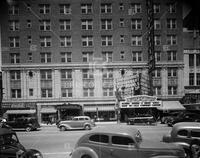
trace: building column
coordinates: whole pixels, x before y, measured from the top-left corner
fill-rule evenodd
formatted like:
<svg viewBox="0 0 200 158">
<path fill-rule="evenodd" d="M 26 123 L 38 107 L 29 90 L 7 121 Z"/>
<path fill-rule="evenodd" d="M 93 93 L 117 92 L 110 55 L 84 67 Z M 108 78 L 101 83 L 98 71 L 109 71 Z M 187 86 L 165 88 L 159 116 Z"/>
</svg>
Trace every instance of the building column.
<svg viewBox="0 0 200 158">
<path fill-rule="evenodd" d="M 162 96 L 167 97 L 168 95 L 168 77 L 167 66 L 164 66 L 161 70 L 161 75 L 162 77 L 161 82 L 162 84 L 161 83 L 162 87 Z"/>
<path fill-rule="evenodd" d="M 82 89 L 83 85 L 82 76 L 82 71 L 79 69 L 74 70 L 72 71 L 73 85 L 73 98 L 82 98 L 83 96 L 83 87 Z"/>
</svg>

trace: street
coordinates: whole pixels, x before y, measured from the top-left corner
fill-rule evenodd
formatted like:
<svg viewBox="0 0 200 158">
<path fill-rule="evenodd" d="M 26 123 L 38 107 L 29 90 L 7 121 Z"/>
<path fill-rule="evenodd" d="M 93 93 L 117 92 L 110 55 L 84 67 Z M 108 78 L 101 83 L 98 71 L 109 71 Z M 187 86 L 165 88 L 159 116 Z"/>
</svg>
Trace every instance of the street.
<svg viewBox="0 0 200 158">
<path fill-rule="evenodd" d="M 44 126 L 38 131 L 27 132 L 21 131 L 17 131 L 17 134 L 21 143 L 27 148 L 32 148 L 37 149 L 42 152 L 44 158 L 69 158 L 69 155 L 79 137 L 88 131 L 83 130 L 67 131 L 62 132 L 57 129 L 56 126 Z M 171 128 L 172 127 L 168 127 L 165 125 L 157 124 L 159 125 L 153 126 L 133 125 L 141 131 L 143 138 L 144 139 L 148 139 L 157 141 L 161 141 L 163 134 L 168 134 Z M 99 124 L 101 125 L 96 125 L 99 126 L 110 126 L 110 124 Z M 112 124 L 116 126 L 120 124 Z"/>
</svg>

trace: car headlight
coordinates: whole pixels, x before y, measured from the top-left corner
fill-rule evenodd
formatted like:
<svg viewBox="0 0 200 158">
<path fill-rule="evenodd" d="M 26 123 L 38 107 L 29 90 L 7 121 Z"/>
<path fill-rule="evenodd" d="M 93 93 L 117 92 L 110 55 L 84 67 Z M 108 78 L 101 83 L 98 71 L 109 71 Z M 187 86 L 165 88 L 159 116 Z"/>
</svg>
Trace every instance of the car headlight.
<svg viewBox="0 0 200 158">
<path fill-rule="evenodd" d="M 33 158 L 43 158 L 42 154 L 40 153 L 34 153 L 33 156 Z"/>
</svg>

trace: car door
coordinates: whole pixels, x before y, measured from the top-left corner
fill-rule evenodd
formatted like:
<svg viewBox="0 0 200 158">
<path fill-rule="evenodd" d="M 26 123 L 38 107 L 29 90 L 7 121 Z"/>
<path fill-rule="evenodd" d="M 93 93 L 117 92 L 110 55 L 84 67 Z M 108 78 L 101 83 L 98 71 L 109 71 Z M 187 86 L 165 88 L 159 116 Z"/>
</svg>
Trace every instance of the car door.
<svg viewBox="0 0 200 158">
<path fill-rule="evenodd" d="M 112 136 L 111 141 L 111 146 L 109 147 L 110 153 L 110 157 L 113 158 L 134 158 L 134 157 L 138 158 L 139 154 L 138 156 L 138 151 L 136 142 L 131 137 L 127 136 L 115 135 L 117 136 Z"/>
<path fill-rule="evenodd" d="M 79 121 L 78 117 L 74 117 L 69 123 L 72 129 L 73 128 L 77 128 L 78 126 L 78 121 Z"/>
</svg>

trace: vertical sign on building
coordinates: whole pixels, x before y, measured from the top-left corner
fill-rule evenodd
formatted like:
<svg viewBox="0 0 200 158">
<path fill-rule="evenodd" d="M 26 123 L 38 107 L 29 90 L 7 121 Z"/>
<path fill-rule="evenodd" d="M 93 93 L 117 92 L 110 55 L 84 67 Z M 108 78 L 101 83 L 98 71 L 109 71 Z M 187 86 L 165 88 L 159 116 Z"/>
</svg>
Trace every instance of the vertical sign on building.
<svg viewBox="0 0 200 158">
<path fill-rule="evenodd" d="M 148 51 L 147 49 L 148 53 L 148 68 L 149 80 L 149 84 L 150 88 L 149 91 L 149 95 L 153 95 L 153 86 L 152 77 L 152 73 L 155 69 L 155 62 L 154 45 L 154 17 L 153 4 L 153 0 L 146 0 L 147 14 L 147 35 Z"/>
</svg>

